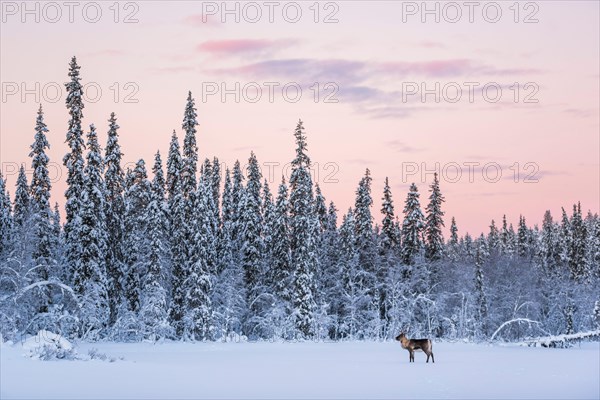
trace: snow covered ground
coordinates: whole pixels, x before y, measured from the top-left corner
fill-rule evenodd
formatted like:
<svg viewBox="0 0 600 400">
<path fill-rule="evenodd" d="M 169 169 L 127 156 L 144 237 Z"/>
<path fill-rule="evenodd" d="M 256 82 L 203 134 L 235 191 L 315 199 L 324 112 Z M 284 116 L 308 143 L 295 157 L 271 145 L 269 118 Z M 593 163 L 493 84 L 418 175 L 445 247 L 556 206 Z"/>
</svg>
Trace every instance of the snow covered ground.
<svg viewBox="0 0 600 400">
<path fill-rule="evenodd" d="M 80 354 L 87 355 L 89 349 L 94 348 L 110 357 L 123 358 L 114 362 L 96 360 L 58 361 L 42 361 L 25 357 L 26 349 L 20 344 L 1 346 L 1 399 L 18 398 L 77 399 L 94 398 L 404 398 L 545 398 L 579 398 L 598 399 L 600 395 L 600 343 L 586 343 L 571 349 L 555 349 L 457 343 L 434 343 L 435 364 L 425 364 L 425 354 L 417 352 L 415 364 L 408 364 L 408 353 L 395 342 L 297 343 L 177 343 L 160 344 L 82 343 L 75 347 Z"/>
</svg>

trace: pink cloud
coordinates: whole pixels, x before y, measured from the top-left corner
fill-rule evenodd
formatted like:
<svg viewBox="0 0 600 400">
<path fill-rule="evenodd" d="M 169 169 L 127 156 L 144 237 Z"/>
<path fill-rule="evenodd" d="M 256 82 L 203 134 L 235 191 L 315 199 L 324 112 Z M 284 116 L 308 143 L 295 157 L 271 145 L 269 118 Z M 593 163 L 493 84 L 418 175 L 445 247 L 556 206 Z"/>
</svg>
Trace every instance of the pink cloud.
<svg viewBox="0 0 600 400">
<path fill-rule="evenodd" d="M 256 39 L 235 39 L 233 40 L 224 40 L 206 41 L 197 46 L 197 51 L 213 54 L 228 54 L 251 53 L 261 53 L 273 51 L 290 45 L 295 42 L 292 40 L 278 40 Z"/>
</svg>

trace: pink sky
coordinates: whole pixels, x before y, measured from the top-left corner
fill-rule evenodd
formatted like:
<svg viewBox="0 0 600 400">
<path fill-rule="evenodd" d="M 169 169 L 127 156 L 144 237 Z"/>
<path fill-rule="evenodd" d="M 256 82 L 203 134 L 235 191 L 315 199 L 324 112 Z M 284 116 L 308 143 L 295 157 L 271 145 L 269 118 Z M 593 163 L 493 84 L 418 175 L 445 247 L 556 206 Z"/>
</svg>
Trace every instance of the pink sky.
<svg viewBox="0 0 600 400">
<path fill-rule="evenodd" d="M 536 2 L 537 9 L 520 2 L 517 24 L 511 2 L 501 2 L 502 16 L 496 24 L 485 21 L 480 7 L 475 10 L 473 23 L 468 22 L 468 8 L 457 23 L 445 21 L 441 2 L 439 24 L 431 14 L 423 24 L 420 13 L 402 16 L 406 2 L 320 2 L 317 24 L 311 2 L 298 2 L 303 14 L 297 23 L 286 22 L 281 11 L 285 5 L 294 18 L 293 3 L 281 2 L 274 10 L 274 23 L 268 22 L 268 7 L 258 1 L 263 19 L 253 24 L 254 6 L 239 2 L 240 21 L 219 11 L 203 22 L 203 2 L 153 2 L 120 3 L 117 24 L 111 2 L 100 2 L 102 14 L 97 23 L 87 23 L 82 14 L 85 1 L 73 13 L 74 23 L 68 22 L 68 9 L 62 9 L 62 18 L 51 24 L 56 12 L 40 3 L 40 22 L 26 14 L 3 5 L 0 44 L 2 95 L 0 122 L 0 161 L 13 193 L 17 166 L 28 159 L 37 107 L 35 94 L 22 94 L 22 87 L 35 91 L 37 81 L 46 116 L 55 178 L 67 148 L 64 141 L 68 117 L 63 92 L 57 101 L 54 88 L 66 81 L 69 57 L 77 55 L 82 77 L 90 86 L 83 124 L 95 123 L 104 142 L 109 112 L 116 111 L 126 163 L 144 157 L 148 163 L 158 148 L 165 158 L 172 129 L 179 131 L 188 89 L 196 96 L 200 124 L 198 138 L 200 158 L 217 156 L 230 168 L 236 159 L 246 160 L 253 149 L 263 166 L 263 174 L 273 171 L 272 191 L 294 153 L 293 130 L 300 117 L 305 123 L 311 157 L 318 172 L 318 180 L 327 199 L 335 201 L 341 213 L 353 204 L 355 187 L 368 166 L 373 174 L 374 219 L 378 222 L 384 177 L 389 176 L 398 215 L 401 211 L 409 184 L 415 180 L 423 194 L 433 175 L 421 175 L 423 168 L 432 170 L 440 164 L 447 222 L 455 215 L 461 233 L 486 231 L 491 219 L 500 221 L 504 213 L 515 226 L 521 213 L 532 223 L 539 223 L 546 208 L 558 219 L 561 206 L 570 210 L 573 203 L 580 200 L 584 209 L 599 212 L 599 83 L 599 2 Z M 219 94 L 202 96 L 206 88 L 235 88 L 236 82 L 247 89 L 236 103 L 232 93 L 222 102 Z M 486 102 L 480 87 L 496 82 L 503 92 L 497 103 Z M 303 89 L 299 102 L 286 101 L 281 88 L 296 81 Z M 422 103 L 419 92 L 411 96 L 409 90 L 435 87 L 439 83 L 440 102 L 431 93 Z M 53 187 L 53 201 L 63 202 L 64 173 Z M 319 102 L 315 102 L 310 85 L 319 82 Z M 323 19 L 333 12 L 338 23 L 323 23 Z M 122 23 L 123 17 L 133 14 L 138 23 Z M 456 87 L 462 90 L 462 99 L 453 103 Z M 469 82 L 478 83 L 469 102 Z M 522 23 L 533 12 L 538 23 Z M 519 83 L 519 100 L 514 102 L 515 82 Z M 269 102 L 269 85 L 275 85 L 273 100 Z M 456 179 L 456 165 L 462 166 L 462 178 Z M 482 166 L 489 165 L 487 180 L 482 176 Z M 253 103 L 258 87 L 263 92 L 260 100 Z M 531 172 L 538 182 L 523 182 Z M 493 182 L 498 165 L 503 177 Z M 446 19 L 454 18 L 454 11 L 447 7 Z M 94 10 L 88 8 L 87 20 L 95 18 Z M 470 182 L 468 165 L 473 165 L 474 177 Z M 339 102 L 324 103 L 327 94 Z M 538 103 L 524 103 L 527 94 Z M 513 181 L 518 164 L 519 182 Z M 127 94 L 138 103 L 125 102 Z M 493 88 L 486 93 L 493 98 Z"/>
</svg>

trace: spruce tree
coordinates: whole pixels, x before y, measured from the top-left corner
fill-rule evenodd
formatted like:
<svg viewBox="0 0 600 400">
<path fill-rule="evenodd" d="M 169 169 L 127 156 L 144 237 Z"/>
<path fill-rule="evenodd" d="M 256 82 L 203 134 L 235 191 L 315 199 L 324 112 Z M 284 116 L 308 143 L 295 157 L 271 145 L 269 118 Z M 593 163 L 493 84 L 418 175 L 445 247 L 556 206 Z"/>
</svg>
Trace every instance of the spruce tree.
<svg viewBox="0 0 600 400">
<path fill-rule="evenodd" d="M 221 214 L 222 220 L 223 225 L 232 221 L 233 213 L 232 194 L 232 190 L 231 175 L 229 168 L 226 168 L 224 179 L 223 190 L 221 202 L 221 206 L 222 210 Z"/>
<path fill-rule="evenodd" d="M 272 281 L 270 280 L 272 276 L 270 272 L 272 268 L 273 264 L 274 238 L 274 233 L 277 217 L 275 211 L 275 204 L 267 181 L 265 178 L 262 187 L 262 197 L 261 212 L 263 220 L 263 226 L 262 233 L 264 254 L 263 252 L 263 261 L 264 283 L 269 289 L 274 286 Z"/>
<path fill-rule="evenodd" d="M 452 217 L 451 222 L 450 231 L 450 235 L 449 244 L 452 246 L 457 246 L 459 241 L 458 236 L 458 230 L 456 222 L 455 217 Z"/>
<path fill-rule="evenodd" d="M 341 272 L 339 268 L 342 255 L 340 248 L 340 238 L 337 223 L 337 209 L 334 203 L 330 201 L 327 213 L 327 221 L 321 242 L 322 250 L 321 264 L 323 272 L 322 276 L 321 289 L 324 293 L 324 298 L 328 303 L 328 314 L 331 320 L 329 327 L 329 338 L 334 339 L 339 339 L 339 316 L 341 312 L 342 300 Z"/>
<path fill-rule="evenodd" d="M 478 240 L 476 245 L 475 262 L 475 284 L 476 310 L 477 322 L 481 333 L 485 336 L 488 334 L 487 329 L 488 309 L 483 274 L 483 264 L 486 257 L 485 240 L 483 234 Z"/>
<path fill-rule="evenodd" d="M 340 248 L 341 252 L 339 260 L 339 271 L 340 271 L 338 295 L 341 301 L 336 308 L 338 311 L 338 326 L 337 330 L 340 337 L 359 338 L 364 335 L 362 332 L 367 325 L 365 308 L 371 301 L 370 296 L 366 296 L 365 288 L 358 284 L 358 280 L 361 273 L 359 263 L 359 250 L 357 246 L 356 235 L 356 228 L 353 210 L 350 208 L 347 213 L 343 216 L 342 223 L 340 227 Z"/>
<path fill-rule="evenodd" d="M 590 271 L 586 270 L 587 263 L 585 259 L 587 235 L 585 224 L 583 222 L 580 203 L 573 206 L 573 214 L 570 222 L 571 232 L 571 237 L 569 249 L 569 268 L 572 279 L 578 282 L 583 282 L 590 278 Z"/>
<path fill-rule="evenodd" d="M 215 208 L 217 219 L 220 215 L 220 200 L 221 170 L 221 166 L 218 158 L 214 156 L 212 166 L 211 186 L 213 198 L 213 203 Z"/>
<path fill-rule="evenodd" d="M 180 191 L 181 185 L 181 177 L 183 166 L 183 162 L 180 151 L 180 147 L 177 135 L 174 129 L 172 134 L 170 144 L 167 161 L 167 168 L 166 189 L 169 200 L 173 200 Z"/>
<path fill-rule="evenodd" d="M 388 177 L 386 177 L 384 187 L 381 212 L 383 216 L 381 232 L 381 238 L 380 243 L 382 252 L 385 253 L 392 249 L 396 249 L 400 243 L 400 237 L 398 236 L 398 232 L 395 225 L 395 219 L 394 208 L 391 190 L 389 183 Z"/>
<path fill-rule="evenodd" d="M 441 259 L 444 247 L 444 241 L 442 229 L 445 225 L 443 219 L 444 213 L 442 210 L 442 204 L 445 200 L 441 193 L 437 173 L 434 173 L 434 180 L 430 187 L 429 203 L 426 208 L 426 212 L 425 235 L 426 239 L 425 248 L 425 257 L 431 261 L 436 261 Z"/>
<path fill-rule="evenodd" d="M 366 315 L 376 312 L 373 310 L 380 310 L 379 314 L 383 314 L 384 306 L 381 302 L 380 287 L 379 283 L 387 273 L 384 270 L 376 271 L 376 255 L 377 257 L 373 228 L 373 218 L 371 212 L 372 201 L 371 192 L 371 187 L 372 179 L 370 175 L 370 170 L 367 168 L 363 177 L 360 181 L 356 193 L 354 215 L 354 223 L 356 231 L 355 237 L 359 256 L 358 263 L 360 274 L 357 275 L 357 285 L 359 289 L 365 291 L 365 296 L 364 301 L 360 310 L 366 321 Z"/>
<path fill-rule="evenodd" d="M 292 299 L 295 316 L 295 323 L 298 334 L 302 338 L 310 338 L 315 334 L 314 325 L 314 314 L 316 309 L 314 273 L 317 269 L 318 257 L 317 253 L 314 227 L 316 220 L 313 208 L 313 200 L 312 181 L 310 173 L 310 159 L 307 154 L 307 147 L 303 124 L 299 120 L 294 134 L 296 141 L 296 156 L 292 163 L 290 206 L 291 257 L 294 274 L 294 281 Z"/>
<path fill-rule="evenodd" d="M 80 245 L 80 251 L 81 257 L 76 264 L 75 291 L 82 294 L 81 303 L 83 325 L 85 330 L 97 332 L 106 327 L 109 321 L 108 284 L 106 270 L 106 252 L 107 248 L 106 221 L 104 212 L 105 188 L 102 172 L 104 166 L 94 125 L 90 125 L 90 130 L 87 136 L 88 146 L 87 162 L 84 172 L 84 189 L 81 195 L 81 226 L 77 240 Z"/>
<path fill-rule="evenodd" d="M 517 252 L 520 257 L 526 257 L 529 252 L 529 230 L 526 224 L 526 220 L 523 216 L 519 216 L 519 221 L 517 237 Z"/>
<path fill-rule="evenodd" d="M 291 262 L 290 245 L 288 189 L 284 177 L 279 185 L 275 208 L 275 219 L 272 231 L 272 258 L 273 262 L 269 271 L 270 275 L 270 281 L 273 286 L 273 290 L 280 302 L 285 303 L 289 312 L 289 303 L 292 299 L 291 292 L 293 272 Z"/>
<path fill-rule="evenodd" d="M 211 273 L 216 262 L 216 222 L 213 218 L 212 205 L 213 196 L 210 181 L 202 178 L 195 196 L 196 200 L 195 216 L 199 229 L 195 229 L 193 256 L 190 261 L 190 265 L 185 282 L 185 314 L 184 319 L 185 337 L 195 340 L 212 339 L 214 332 L 212 324 L 213 318 L 213 310 L 211 301 L 213 278 Z"/>
<path fill-rule="evenodd" d="M 253 325 L 257 324 L 257 319 L 262 313 L 262 304 L 259 300 L 261 293 L 261 289 L 264 276 L 262 271 L 264 246 L 262 235 L 262 229 L 263 219 L 261 213 L 261 180 L 262 178 L 257 159 L 252 151 L 248 165 L 248 181 L 246 187 L 242 210 L 242 256 L 242 262 L 245 273 L 245 280 L 247 292 L 247 303 L 249 307 L 247 319 L 247 328 L 249 332 L 255 330 Z"/>
<path fill-rule="evenodd" d="M 14 248 L 17 252 L 12 256 L 19 261 L 22 267 L 26 267 L 30 263 L 32 253 L 29 239 L 31 236 L 32 201 L 24 166 L 22 164 L 19 169 L 16 185 L 14 205 L 13 216 L 13 224 L 15 236 L 13 240 Z"/>
<path fill-rule="evenodd" d="M 488 245 L 491 252 L 497 253 L 500 249 L 500 235 L 497 227 L 494 220 L 492 220 L 490 226 L 489 225 L 490 230 L 487 239 Z"/>
<path fill-rule="evenodd" d="M 31 146 L 31 151 L 29 155 L 32 159 L 33 176 L 30 187 L 31 195 L 31 207 L 33 230 L 33 249 L 32 260 L 35 266 L 34 273 L 36 280 L 45 281 L 49 279 L 53 253 L 51 235 L 51 212 L 49 203 L 51 184 L 48 171 L 49 158 L 45 151 L 49 146 L 46 136 L 48 130 L 44 120 L 42 106 L 40 105 L 37 116 L 35 129 L 34 142 Z M 38 313 L 46 313 L 51 302 L 51 295 L 48 286 L 39 286 L 37 296 Z"/>
<path fill-rule="evenodd" d="M 539 256 L 541 259 L 543 268 L 543 272 L 548 278 L 553 277 L 557 274 L 561 263 L 561 250 L 559 245 L 558 234 L 559 236 L 558 228 L 554 222 L 550 211 L 548 209 L 544 215 L 539 246 Z"/>
<path fill-rule="evenodd" d="M 140 158 L 130 176 L 130 184 L 126 186 L 125 199 L 125 227 L 126 231 L 125 244 L 127 251 L 126 268 L 123 274 L 123 279 L 122 283 L 124 299 L 127 310 L 135 313 L 139 311 L 140 301 L 141 279 L 145 272 L 145 262 L 147 251 L 147 223 L 148 217 L 147 213 L 152 193 L 152 189 L 148 178 L 144 160 Z"/>
<path fill-rule="evenodd" d="M 78 225 L 81 220 L 80 211 L 83 205 L 80 197 L 84 190 L 84 164 L 83 153 L 84 145 L 82 125 L 83 111 L 83 87 L 80 82 L 79 72 L 80 68 L 74 56 L 69 64 L 69 73 L 70 81 L 65 84 L 67 92 L 66 101 L 66 106 L 69 111 L 70 118 L 66 138 L 70 151 L 63 157 L 63 162 L 67 169 L 67 189 L 65 193 L 66 201 L 65 205 L 66 219 L 64 230 L 66 249 L 66 261 L 72 273 L 81 256 L 80 252 L 81 248 L 78 241 L 80 227 Z"/>
<path fill-rule="evenodd" d="M 517 245 L 517 240 L 512 223 L 508 226 L 507 223 L 506 215 L 503 215 L 502 227 L 499 236 L 499 250 L 500 254 L 512 257 L 515 252 Z"/>
<path fill-rule="evenodd" d="M 175 131 L 172 136 L 167 163 L 167 178 L 166 182 L 168 197 L 168 210 L 169 216 L 168 221 L 169 243 L 171 262 L 172 275 L 170 308 L 169 312 L 171 324 L 175 330 L 175 335 L 180 338 L 183 334 L 184 329 L 183 320 L 185 309 L 185 282 L 187 278 L 187 271 L 188 253 L 186 243 L 186 225 L 188 222 L 185 212 L 185 200 L 182 187 L 183 183 L 181 176 L 183 165 L 182 159 L 180 153 L 178 140 Z"/>
<path fill-rule="evenodd" d="M 51 240 L 52 258 L 59 266 L 54 274 L 59 278 L 64 281 L 66 276 L 67 276 L 67 272 L 61 267 L 62 263 L 63 248 L 62 235 L 62 229 L 59 205 L 55 201 L 54 209 L 51 215 Z"/>
<path fill-rule="evenodd" d="M 460 252 L 460 247 L 458 233 L 458 229 L 455 218 L 453 216 L 451 220 L 450 231 L 450 237 L 447 244 L 447 253 L 448 259 L 452 262 L 457 262 L 459 258 Z"/>
<path fill-rule="evenodd" d="M 327 211 L 327 207 L 325 203 L 325 198 L 322 193 L 319 185 L 315 183 L 315 212 L 319 221 L 320 229 L 321 233 L 325 230 L 327 223 L 328 218 Z"/>
<path fill-rule="evenodd" d="M 414 264 L 417 257 L 421 254 L 423 246 L 423 240 L 424 218 L 420 206 L 418 189 L 416 184 L 412 183 L 405 203 L 404 212 L 404 219 L 402 227 L 402 259 L 405 264 L 410 265 Z"/>
<path fill-rule="evenodd" d="M 50 269 L 52 251 L 51 232 L 51 221 L 50 196 L 51 184 L 48 169 L 49 158 L 45 151 L 50 147 L 46 137 L 48 130 L 44 120 L 42 107 L 40 104 L 36 122 L 34 142 L 31 146 L 31 151 L 29 155 L 32 159 L 32 163 L 33 175 L 30 188 L 31 194 L 32 207 L 35 241 L 32 258 L 36 265 L 38 265 L 37 274 L 40 280 L 47 280 L 50 274 L 49 267 Z M 47 312 L 47 304 L 42 306 L 39 312 Z M 44 303 L 49 301 L 48 297 Z"/>
<path fill-rule="evenodd" d="M 239 161 L 235 161 L 232 176 L 233 183 L 231 193 L 232 198 L 231 205 L 232 234 L 235 242 L 240 242 L 243 228 L 242 225 L 242 209 L 244 198 L 244 191 L 243 182 L 244 178 Z"/>
<path fill-rule="evenodd" d="M 10 243 L 9 239 L 12 231 L 12 205 L 7 191 L 6 190 L 6 183 L 0 170 L 0 257 L 3 257 L 8 251 Z"/>
<path fill-rule="evenodd" d="M 125 260 L 123 244 L 125 236 L 125 207 L 123 195 L 124 191 L 124 175 L 121 165 L 122 155 L 119 141 L 117 120 L 114 112 L 110 114 L 107 144 L 105 151 L 105 183 L 106 189 L 105 208 L 107 235 L 107 255 L 106 260 L 110 310 L 110 323 L 115 324 L 119 305 L 122 300 L 122 289 L 121 284 L 125 267 Z"/>
<path fill-rule="evenodd" d="M 182 183 L 182 187 L 184 195 L 187 199 L 196 189 L 197 185 L 196 178 L 198 155 L 198 150 L 196 142 L 196 126 L 198 126 L 196 109 L 194 100 L 191 91 L 188 94 L 182 125 L 185 135 L 183 145 L 183 154 Z"/>
<path fill-rule="evenodd" d="M 241 263 L 236 262 L 234 255 L 235 251 L 232 231 L 233 221 L 232 186 L 229 168 L 225 173 L 225 177 L 222 198 L 222 226 L 218 236 L 218 267 L 213 292 L 212 301 L 214 309 L 214 318 L 217 338 L 227 339 L 228 335 L 235 333 L 241 336 L 243 319 L 246 313 L 246 297 L 244 281 L 244 272 Z"/>
<path fill-rule="evenodd" d="M 560 256 L 562 263 L 566 268 L 570 268 L 570 255 L 572 239 L 572 233 L 571 222 L 564 208 L 561 208 L 562 214 L 560 229 L 559 242 Z"/>
<path fill-rule="evenodd" d="M 145 273 L 142 278 L 142 284 L 140 304 L 140 319 L 143 326 L 144 337 L 151 340 L 172 336 L 172 329 L 168 323 L 167 295 L 165 287 L 164 269 L 165 265 L 167 248 L 167 228 L 165 204 L 165 181 L 162 168 L 162 162 L 158 151 L 155 156 L 155 162 L 153 168 L 154 177 L 152 183 L 152 190 L 147 212 L 147 235 L 148 245 L 145 269 Z"/>
</svg>

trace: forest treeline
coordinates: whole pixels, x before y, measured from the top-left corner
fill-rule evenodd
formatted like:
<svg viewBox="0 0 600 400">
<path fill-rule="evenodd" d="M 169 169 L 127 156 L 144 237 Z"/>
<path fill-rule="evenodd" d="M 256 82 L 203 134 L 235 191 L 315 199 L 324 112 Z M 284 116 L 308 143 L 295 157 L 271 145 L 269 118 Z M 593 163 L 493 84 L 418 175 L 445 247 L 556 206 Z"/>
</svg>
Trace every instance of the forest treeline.
<svg viewBox="0 0 600 400">
<path fill-rule="evenodd" d="M 311 176 L 306 134 L 301 120 L 293 132 L 296 149 L 290 177 L 272 190 L 262 175 L 257 158 L 252 152 L 244 171 L 239 162 L 223 172 L 218 158 L 199 161 L 196 138 L 197 116 L 194 99 L 189 92 L 182 121 L 183 139 L 173 132 L 165 163 L 158 151 L 151 166 L 140 159 L 132 169 L 123 170 L 117 118 L 113 112 L 108 121 L 107 142 L 102 150 L 95 125 L 84 128 L 81 71 L 74 56 L 69 67 L 66 104 L 69 118 L 66 139 L 69 150 L 62 160 L 68 172 L 63 224 L 57 203 L 51 207 L 47 131 L 42 106 L 38 110 L 30 154 L 33 173 L 30 183 L 21 166 L 12 200 L 0 174 L 0 332 L 5 339 L 47 330 L 66 336 L 95 340 L 138 341 L 166 338 L 191 340 L 274 339 L 386 339 L 402 331 L 441 338 L 483 340 L 492 336 L 513 341 L 529 336 L 578 332 L 600 328 L 600 217 L 589 212 L 584 215 L 578 203 L 555 219 L 547 210 L 541 226 L 529 226 L 521 216 L 516 229 L 505 219 L 491 222 L 488 232 L 475 237 L 461 235 L 454 217 L 447 221 L 443 209 L 444 198 L 436 175 L 423 193 L 412 183 L 401 208 L 396 207 L 387 177 L 382 195 L 372 194 L 369 169 L 357 184 L 355 206 L 342 212 L 328 202 Z M 448 222 L 451 236 L 445 239 L 442 231 Z"/>
</svg>

